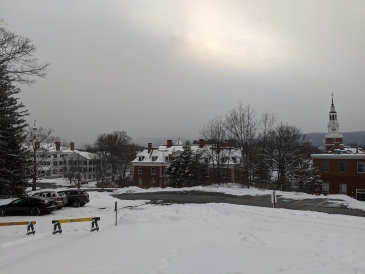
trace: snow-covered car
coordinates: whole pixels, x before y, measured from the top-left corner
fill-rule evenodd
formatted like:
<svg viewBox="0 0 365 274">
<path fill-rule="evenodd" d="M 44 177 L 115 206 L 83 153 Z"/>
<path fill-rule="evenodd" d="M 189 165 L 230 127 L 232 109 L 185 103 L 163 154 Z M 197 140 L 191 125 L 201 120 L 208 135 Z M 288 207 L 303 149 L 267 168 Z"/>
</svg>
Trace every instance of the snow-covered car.
<svg viewBox="0 0 365 274">
<path fill-rule="evenodd" d="M 28 215 L 37 216 L 43 214 L 51 213 L 53 211 L 57 209 L 55 202 L 53 201 L 38 197 L 24 197 L 22 198 L 16 199 L 12 201 L 8 204 L 0 205 L 0 216 L 2 217 L 8 215 Z"/>
<path fill-rule="evenodd" d="M 42 197 L 55 202 L 57 206 L 57 209 L 59 209 L 68 204 L 68 196 L 64 193 L 58 193 L 57 191 L 53 190 L 43 190 L 35 193 L 31 194 L 32 197 Z"/>
</svg>

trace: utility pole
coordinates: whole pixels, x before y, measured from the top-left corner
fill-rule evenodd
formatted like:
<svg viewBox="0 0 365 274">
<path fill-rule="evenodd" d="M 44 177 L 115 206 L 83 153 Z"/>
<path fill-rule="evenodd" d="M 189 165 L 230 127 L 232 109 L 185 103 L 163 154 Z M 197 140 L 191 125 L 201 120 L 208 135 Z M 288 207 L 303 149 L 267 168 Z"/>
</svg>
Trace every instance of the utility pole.
<svg viewBox="0 0 365 274">
<path fill-rule="evenodd" d="M 37 171 L 36 152 L 38 148 L 38 146 L 36 142 L 35 133 L 37 129 L 35 125 L 36 123 L 36 119 L 34 122 L 34 125 L 32 129 L 33 147 L 33 174 L 32 191 L 36 191 L 36 185 L 37 175 Z"/>
</svg>

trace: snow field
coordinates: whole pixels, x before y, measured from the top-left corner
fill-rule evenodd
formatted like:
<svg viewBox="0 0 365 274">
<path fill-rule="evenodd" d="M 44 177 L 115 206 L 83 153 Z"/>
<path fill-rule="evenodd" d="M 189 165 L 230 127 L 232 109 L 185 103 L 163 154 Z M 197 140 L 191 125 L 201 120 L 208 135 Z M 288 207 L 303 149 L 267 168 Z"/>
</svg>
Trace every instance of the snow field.
<svg viewBox="0 0 365 274">
<path fill-rule="evenodd" d="M 64 208 L 49 215 L 34 217 L 28 216 L 0 218 L 1 222 L 12 221 L 37 220 L 35 236 L 25 236 L 27 226 L 0 227 L 0 273 L 161 273 L 321 273 L 365 273 L 365 261 L 364 234 L 365 218 L 340 215 L 329 215 L 324 213 L 255 207 L 226 204 L 191 204 L 166 206 L 146 204 L 146 201 L 124 201 L 113 198 L 108 193 L 89 192 L 91 202 L 84 207 L 76 208 Z M 57 219 L 76 218 L 78 217 L 101 217 L 99 224 L 99 232 L 90 232 L 91 222 L 70 223 L 62 224 L 63 234 L 52 235 L 53 227 L 51 221 Z M 118 226 L 115 227 L 114 201 L 118 201 Z"/>
</svg>

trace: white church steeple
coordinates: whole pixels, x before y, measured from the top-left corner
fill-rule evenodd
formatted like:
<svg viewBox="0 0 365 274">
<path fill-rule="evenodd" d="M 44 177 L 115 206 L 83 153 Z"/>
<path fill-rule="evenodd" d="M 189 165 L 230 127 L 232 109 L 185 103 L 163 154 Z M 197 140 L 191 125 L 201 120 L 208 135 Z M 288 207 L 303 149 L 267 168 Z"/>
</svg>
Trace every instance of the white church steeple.
<svg viewBox="0 0 365 274">
<path fill-rule="evenodd" d="M 341 133 L 340 135 L 339 128 L 339 123 L 337 119 L 337 114 L 333 101 L 333 92 L 332 95 L 332 103 L 330 108 L 329 117 L 329 121 L 327 125 L 328 129 L 328 131 L 325 137 L 325 141 L 326 151 L 333 151 L 333 149 L 339 149 L 342 144 L 342 139 L 343 137 Z"/>
</svg>

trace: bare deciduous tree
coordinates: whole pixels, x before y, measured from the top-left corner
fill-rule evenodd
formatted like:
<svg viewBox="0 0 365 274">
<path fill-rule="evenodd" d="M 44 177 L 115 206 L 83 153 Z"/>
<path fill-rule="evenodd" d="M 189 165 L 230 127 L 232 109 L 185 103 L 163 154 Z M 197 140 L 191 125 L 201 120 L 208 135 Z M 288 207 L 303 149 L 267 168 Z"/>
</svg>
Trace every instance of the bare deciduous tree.
<svg viewBox="0 0 365 274">
<path fill-rule="evenodd" d="M 130 166 L 130 162 L 134 159 L 135 156 L 132 152 L 133 147 L 132 144 L 132 138 L 127 135 L 126 131 L 117 131 L 107 134 L 102 134 L 98 136 L 95 142 L 94 146 L 96 150 L 102 152 L 107 152 L 102 156 L 107 157 L 111 171 L 112 181 L 114 182 L 117 176 L 125 178 L 127 170 Z"/>
<path fill-rule="evenodd" d="M 213 182 L 218 184 L 222 183 L 221 169 L 225 167 L 222 159 L 224 159 L 222 154 L 225 151 L 221 149 L 223 144 L 227 137 L 226 126 L 225 121 L 223 116 L 217 116 L 209 122 L 200 132 L 200 136 L 209 142 L 212 148 L 209 151 L 209 158 L 211 163 L 212 161 Z"/>
<path fill-rule="evenodd" d="M 291 190 L 298 174 L 307 158 L 310 157 L 301 144 L 304 139 L 300 129 L 294 126 L 280 124 L 268 133 L 268 147 L 265 152 L 266 159 L 273 167 L 276 174 L 274 179 L 275 189 L 280 190 Z"/>
<path fill-rule="evenodd" d="M 50 148 L 54 146 L 54 142 L 61 141 L 60 138 L 52 135 L 54 130 L 50 128 L 44 128 L 40 127 L 38 128 L 29 126 L 24 133 L 26 134 L 25 145 L 29 150 L 32 164 L 32 171 L 33 169 L 32 178 L 32 190 L 35 191 L 36 187 L 37 175 L 38 171 L 43 164 L 45 160 L 51 155 Z"/>
<path fill-rule="evenodd" d="M 3 27 L 0 27 L 0 66 L 5 66 L 6 71 L 12 81 L 29 85 L 35 82 L 34 77 L 39 77 L 44 78 L 47 74 L 48 63 L 39 63 L 38 58 L 34 55 L 36 51 L 36 47 L 32 44 L 30 39 L 19 36 L 7 30 Z"/>
<path fill-rule="evenodd" d="M 82 164 L 85 160 L 81 155 L 77 153 L 73 153 L 68 157 L 67 162 L 67 166 L 64 167 L 63 175 L 69 180 L 70 184 L 74 184 L 78 189 L 80 189 L 82 180 L 88 172 L 87 168 Z"/>
<path fill-rule="evenodd" d="M 241 101 L 238 106 L 231 110 L 231 111 L 226 117 L 226 128 L 230 139 L 233 139 L 237 145 L 241 150 L 241 155 L 244 166 L 244 180 L 247 187 L 250 187 L 252 183 L 252 179 L 254 164 L 254 147 L 255 145 L 258 127 L 258 121 L 256 117 L 256 112 L 250 105 L 244 106 Z"/>
<path fill-rule="evenodd" d="M 254 169 L 255 179 L 257 187 L 262 189 L 266 187 L 270 183 L 271 175 L 271 167 L 265 159 L 265 153 L 267 146 L 267 137 L 268 133 L 273 127 L 277 119 L 275 115 L 268 112 L 263 113 L 259 122 L 259 127 L 260 129 L 256 149 L 256 165 Z"/>
</svg>

